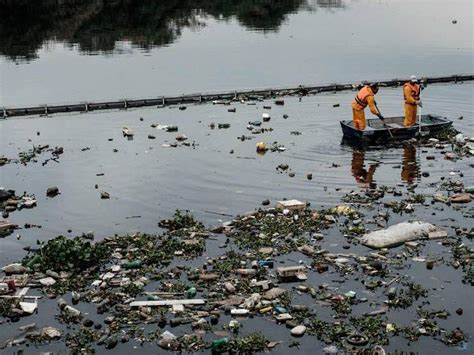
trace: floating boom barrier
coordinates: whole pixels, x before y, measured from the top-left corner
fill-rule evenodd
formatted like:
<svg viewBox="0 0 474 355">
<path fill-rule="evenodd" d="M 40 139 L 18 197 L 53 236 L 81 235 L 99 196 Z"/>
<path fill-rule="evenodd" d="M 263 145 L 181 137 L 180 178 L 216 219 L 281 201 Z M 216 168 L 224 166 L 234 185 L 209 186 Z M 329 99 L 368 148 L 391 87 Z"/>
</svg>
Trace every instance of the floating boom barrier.
<svg viewBox="0 0 474 355">
<path fill-rule="evenodd" d="M 364 81 L 357 84 L 352 83 L 348 84 L 333 84 L 317 86 L 301 86 L 290 88 L 282 88 L 251 90 L 233 91 L 229 92 L 192 94 L 187 95 L 141 99 L 128 99 L 104 102 L 86 102 L 73 104 L 53 105 L 46 105 L 18 108 L 6 108 L 0 109 L 0 119 L 5 119 L 9 117 L 13 117 L 37 115 L 45 116 L 58 113 L 65 113 L 78 112 L 83 113 L 101 110 L 124 109 L 152 106 L 162 107 L 176 105 L 192 104 L 210 102 L 222 102 L 257 100 L 262 100 L 285 96 L 300 96 L 313 95 L 326 92 L 335 92 L 351 90 L 355 90 L 368 82 Z M 453 75 L 449 76 L 425 77 L 419 79 L 424 85 L 440 83 L 457 83 L 474 80 L 474 75 Z M 404 84 L 409 79 L 392 79 L 393 80 L 378 81 L 380 87 L 398 87 Z"/>
</svg>

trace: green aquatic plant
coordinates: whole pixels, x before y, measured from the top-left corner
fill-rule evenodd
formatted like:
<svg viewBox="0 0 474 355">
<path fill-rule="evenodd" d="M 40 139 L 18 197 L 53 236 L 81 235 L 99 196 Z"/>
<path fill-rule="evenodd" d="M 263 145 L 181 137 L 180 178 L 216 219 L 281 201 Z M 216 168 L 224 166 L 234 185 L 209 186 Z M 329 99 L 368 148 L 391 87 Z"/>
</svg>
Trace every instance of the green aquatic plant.
<svg viewBox="0 0 474 355">
<path fill-rule="evenodd" d="M 241 267 L 241 263 L 244 259 L 243 255 L 239 254 L 234 251 L 229 251 L 222 257 L 214 261 L 213 265 L 213 269 L 218 272 L 223 273 L 229 273 L 240 267 Z"/>
<path fill-rule="evenodd" d="M 108 256 L 108 248 L 102 244 L 92 244 L 91 242 L 80 237 L 70 238 L 59 236 L 44 243 L 40 243 L 41 247 L 31 255 L 27 256 L 23 259 L 23 264 L 37 268 L 42 271 L 51 270 L 58 272 L 64 271 L 69 272 L 78 272 L 99 264 Z"/>
<path fill-rule="evenodd" d="M 420 285 L 410 281 L 406 281 L 404 284 L 405 288 L 398 290 L 394 290 L 391 294 L 387 295 L 389 296 L 388 306 L 395 308 L 406 308 L 410 307 L 413 303 L 421 297 L 426 297 L 429 292 Z"/>
<path fill-rule="evenodd" d="M 370 344 L 385 345 L 389 343 L 388 336 L 386 329 L 386 319 L 379 316 L 373 317 L 362 316 L 358 317 L 350 317 L 350 323 L 359 333 L 364 334 L 367 338 Z"/>
<path fill-rule="evenodd" d="M 233 352 L 240 354 L 253 353 L 263 351 L 266 347 L 269 341 L 264 335 L 257 333 L 241 337 L 238 337 L 230 340 L 227 346 L 227 349 Z"/>
<path fill-rule="evenodd" d="M 175 231 L 180 230 L 186 228 L 192 228 L 198 230 L 203 230 L 204 226 L 201 222 L 197 221 L 189 210 L 182 211 L 177 209 L 172 219 L 159 221 L 159 226 L 167 229 L 170 231 Z"/>
<path fill-rule="evenodd" d="M 425 196 L 422 194 L 414 194 L 410 196 L 410 201 L 414 202 L 415 203 L 419 203 L 421 204 L 425 202 Z"/>
<path fill-rule="evenodd" d="M 0 317 L 8 317 L 12 315 L 12 309 L 18 306 L 19 302 L 19 299 L 11 298 L 12 299 L 7 298 L 4 298 L 0 299 Z"/>
<path fill-rule="evenodd" d="M 447 333 L 441 341 L 447 345 L 453 346 L 456 345 L 465 340 L 465 337 L 464 332 L 459 328 L 455 328 L 457 329 L 450 331 L 452 332 Z"/>
</svg>

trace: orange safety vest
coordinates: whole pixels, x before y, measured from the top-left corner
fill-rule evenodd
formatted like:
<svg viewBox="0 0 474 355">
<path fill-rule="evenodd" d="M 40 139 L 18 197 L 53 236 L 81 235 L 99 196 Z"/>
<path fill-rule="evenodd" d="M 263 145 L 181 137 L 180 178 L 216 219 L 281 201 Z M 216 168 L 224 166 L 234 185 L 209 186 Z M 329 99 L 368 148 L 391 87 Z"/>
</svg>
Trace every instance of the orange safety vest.
<svg viewBox="0 0 474 355">
<path fill-rule="evenodd" d="M 420 100 L 420 85 L 416 84 L 412 85 L 410 82 L 406 82 L 408 83 L 405 83 L 403 88 L 405 89 L 405 87 L 408 86 L 411 90 L 412 95 L 415 101 L 416 100 Z M 405 95 L 405 90 L 404 91 L 403 89 L 405 103 L 407 103 L 407 99 Z"/>
<path fill-rule="evenodd" d="M 367 98 L 370 96 L 374 96 L 374 94 L 369 86 L 364 86 L 358 93 L 355 98 L 355 101 L 363 110 L 366 106 L 367 108 L 368 103 Z"/>
</svg>

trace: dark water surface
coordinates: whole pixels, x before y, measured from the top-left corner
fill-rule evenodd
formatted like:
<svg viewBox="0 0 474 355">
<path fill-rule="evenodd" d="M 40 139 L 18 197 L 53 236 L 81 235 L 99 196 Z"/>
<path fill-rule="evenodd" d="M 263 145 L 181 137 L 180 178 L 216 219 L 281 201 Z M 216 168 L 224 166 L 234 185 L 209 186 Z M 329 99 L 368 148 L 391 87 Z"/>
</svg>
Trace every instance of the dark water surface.
<svg viewBox="0 0 474 355">
<path fill-rule="evenodd" d="M 408 2 L 404 0 L 317 1 L 313 0 L 279 1 L 258 0 L 250 1 L 170 1 L 164 2 L 144 1 L 44 1 L 38 2 L 1 0 L 0 5 L 1 20 L 0 25 L 0 105 L 30 105 L 142 97 L 245 88 L 341 82 L 406 77 L 414 73 L 418 75 L 444 75 L 473 72 L 473 3 L 469 0 L 417 0 Z"/>
<path fill-rule="evenodd" d="M 353 177 L 363 175 L 360 170 L 368 171 L 371 165 L 379 163 L 373 175 L 374 182 L 383 185 L 420 183 L 420 192 L 433 191 L 426 186 L 442 177 L 462 169 L 466 186 L 474 184 L 474 173 L 468 167 L 469 159 L 456 162 L 444 160 L 441 155 L 435 162 L 426 160 L 426 155 L 439 155 L 439 151 L 409 147 L 361 151 L 342 144 L 339 120 L 351 117 L 350 102 L 354 94 L 349 92 L 302 98 L 285 98 L 285 106 L 277 106 L 265 101 L 256 105 L 234 104 L 237 113 L 227 112 L 229 106 L 207 104 L 190 106 L 184 111 L 173 108 L 115 111 L 29 119 L 13 119 L 2 122 L 1 153 L 11 158 L 35 145 L 46 144 L 65 147 L 58 163 L 51 161 L 42 167 L 41 162 L 49 156 L 27 165 L 11 164 L 1 167 L 1 183 L 4 187 L 36 194 L 39 207 L 11 215 L 13 220 L 21 225 L 25 222 L 44 225 L 41 230 L 22 231 L 23 238 L 17 246 L 31 242 L 30 237 L 48 238 L 71 229 L 77 234 L 91 230 L 102 236 L 135 230 L 154 231 L 158 219 L 170 217 L 176 208 L 193 210 L 198 218 L 209 224 L 217 223 L 221 217 L 205 212 L 210 211 L 234 215 L 253 209 L 264 199 L 296 198 L 325 206 L 339 204 L 342 196 L 351 190 L 368 186 Z M 432 85 L 424 91 L 424 112 L 440 114 L 455 119 L 454 127 L 468 135 L 474 134 L 473 116 L 474 84 Z M 403 109 L 400 89 L 383 89 L 378 95 L 378 105 L 387 117 L 400 115 Z M 271 113 L 271 121 L 262 125 L 274 131 L 253 136 L 246 128 L 249 121 L 260 120 L 263 112 Z M 288 149 L 283 152 L 269 152 L 262 156 L 256 153 L 256 142 L 281 143 Z M 163 148 L 162 144 L 173 143 L 177 134 L 185 134 L 196 147 Z M 170 133 L 150 127 L 151 124 L 177 125 L 180 132 Z M 58 186 L 62 193 L 57 198 L 47 199 L 44 192 L 49 186 Z M 122 136 L 123 125 L 133 129 L 136 137 L 129 141 Z M 288 164 L 295 177 L 276 171 L 278 164 Z M 230 129 L 210 129 L 210 123 L 231 123 Z M 111 194 L 111 200 L 100 200 L 99 193 L 103 189 Z M 255 137 L 243 142 L 237 138 L 243 135 Z M 431 173 L 427 179 L 420 176 L 423 170 Z M 306 180 L 307 173 L 313 174 L 313 181 Z M 272 105 L 271 111 L 263 109 L 264 105 Z M 141 219 L 125 219 L 139 214 Z M 147 139 L 148 134 L 156 136 L 155 140 Z M 9 250 L 7 258 L 16 257 Z M 332 107 L 339 102 L 342 107 Z"/>
<path fill-rule="evenodd" d="M 157 223 L 162 218 L 171 217 L 175 209 L 191 209 L 198 218 L 210 226 L 231 218 L 216 215 L 211 212 L 233 215 L 255 209 L 263 199 L 269 198 L 272 202 L 285 197 L 309 201 L 315 207 L 328 207 L 338 205 L 342 196 L 350 191 L 367 188 L 367 183 L 358 178 L 373 173 L 373 184 L 399 186 L 402 191 L 417 182 L 416 193 L 433 194 L 442 177 L 462 177 L 466 186 L 474 185 L 472 157 L 455 162 L 445 160 L 438 149 L 412 146 L 362 151 L 341 144 L 341 134 L 338 120 L 350 117 L 352 92 L 297 98 L 285 98 L 285 106 L 276 106 L 269 101 L 251 105 L 236 103 L 236 113 L 227 112 L 229 107 L 209 104 L 188 106 L 184 111 L 174 108 L 130 110 L 2 121 L 1 153 L 12 157 L 36 144 L 63 146 L 65 151 L 58 163 L 51 161 L 42 167 L 42 160 L 26 165 L 10 164 L 0 168 L 1 186 L 36 194 L 38 207 L 12 213 L 9 219 L 20 225 L 27 223 L 42 225 L 41 229 L 22 229 L 1 241 L 0 264 L 16 261 L 25 255 L 22 247 L 35 245 L 37 239 L 46 240 L 57 235 L 77 235 L 92 230 L 98 239 L 117 233 L 122 234 L 134 231 L 158 232 Z M 458 307 L 465 309 L 463 318 L 452 316 L 440 324 L 450 329 L 460 325 L 470 335 L 472 331 L 472 287 L 460 283 L 461 274 L 443 265 L 430 272 L 414 263 L 410 271 L 411 278 L 436 294 L 430 298 L 432 309 L 447 308 L 453 315 Z M 456 128 L 467 135 L 474 135 L 473 114 L 474 84 L 430 85 L 424 92 L 424 112 L 445 115 L 454 119 Z M 417 207 L 415 217 L 450 229 L 455 226 L 472 227 L 472 219 L 464 218 L 452 208 L 439 209 L 432 215 L 433 208 Z M 271 339 L 285 341 L 276 349 L 278 353 L 288 353 L 288 330 L 281 326 L 273 327 L 265 319 L 256 318 L 243 321 L 242 335 L 261 330 Z M 441 343 L 422 338 L 411 345 L 401 338 L 394 337 L 387 350 L 416 350 L 424 353 L 429 348 L 448 353 L 463 352 L 462 348 L 448 348 Z M 45 313 L 55 314 L 55 304 L 42 300 L 39 315 L 26 318 L 1 333 L 4 339 L 17 334 L 15 327 L 35 321 L 39 325 L 61 326 Z M 402 110 L 400 89 L 382 89 L 378 96 L 378 105 L 386 116 L 399 115 Z M 238 137 L 251 134 L 246 128 L 249 121 L 260 120 L 263 112 L 271 113 L 271 121 L 262 125 L 273 130 L 242 142 Z M 348 252 L 340 248 L 345 238 L 337 230 L 328 232 L 321 246 L 332 252 Z M 258 155 L 254 147 L 258 141 L 282 143 L 288 150 Z M 301 342 L 301 352 L 311 354 L 325 347 L 312 337 L 305 337 Z M 173 142 L 177 134 L 186 134 L 195 147 L 166 148 L 161 145 Z M 217 246 L 223 242 L 222 238 L 209 242 L 204 256 L 196 260 L 196 265 L 205 262 L 205 257 L 224 253 Z M 424 255 L 450 256 L 438 243 L 428 243 Z M 156 351 L 156 345 L 140 346 L 134 340 L 119 351 Z M 169 133 L 149 127 L 152 123 L 179 125 L 179 133 Z M 413 314 L 395 311 L 390 316 L 402 324 L 408 324 Z M 331 273 L 309 280 L 311 284 L 332 283 L 335 276 Z M 62 194 L 54 198 L 46 198 L 45 190 L 54 184 L 60 188 Z M 360 283 L 348 280 L 344 285 L 332 284 L 345 292 L 360 287 Z M 135 138 L 129 141 L 121 135 L 123 125 L 135 130 Z M 277 171 L 276 167 L 283 163 L 288 164 L 295 177 Z M 228 129 L 212 129 L 208 126 L 212 123 L 231 123 Z M 111 194 L 111 200 L 101 200 L 98 193 L 103 189 Z M 82 309 L 95 319 L 95 310 L 82 304 Z M 395 223 L 410 217 L 394 215 L 389 223 Z M 289 254 L 280 260 L 299 260 L 302 256 Z M 368 248 L 357 246 L 351 252 L 365 254 Z M 62 350 L 60 342 L 41 348 Z M 354 313 L 363 313 L 368 309 L 355 307 Z M 298 296 L 301 302 L 312 302 L 305 296 Z M 312 182 L 305 178 L 308 173 L 314 174 Z M 180 334 L 187 330 L 181 328 L 171 330 Z M 429 155 L 436 155 L 436 161 L 425 159 Z M 148 134 L 156 135 L 156 140 L 148 140 Z M 429 172 L 429 177 L 422 177 L 420 172 Z M 263 109 L 263 105 L 272 105 L 270 110 Z M 330 317 L 323 309 L 321 317 Z M 463 348 L 471 349 L 470 340 Z"/>
<path fill-rule="evenodd" d="M 0 187 L 35 194 L 39 206 L 12 213 L 8 219 L 19 225 L 36 224 L 43 228 L 21 229 L 0 241 L 0 266 L 21 259 L 26 253 L 23 248 L 59 235 L 75 236 L 92 230 L 97 238 L 137 231 L 158 233 L 158 220 L 171 217 L 176 209 L 189 209 L 206 225 L 216 225 L 238 214 L 255 209 L 265 199 L 295 198 L 309 202 L 316 208 L 340 205 L 341 197 L 352 190 L 365 190 L 369 184 L 395 186 L 403 191 L 417 183 L 416 192 L 431 195 L 439 188 L 441 178 L 462 178 L 466 187 L 474 185 L 473 157 L 455 161 L 444 160 L 440 150 L 409 145 L 395 148 L 360 150 L 342 144 L 339 120 L 351 118 L 352 92 L 285 98 L 285 106 L 275 106 L 272 101 L 228 105 L 189 105 L 185 111 L 177 108 L 154 108 L 8 120 L 0 121 L 0 154 L 11 158 L 39 143 L 64 147 L 64 154 L 43 166 L 47 153 L 27 165 L 11 164 L 0 167 Z M 0 105 L 26 105 L 138 97 L 213 90 L 339 82 L 418 75 L 437 75 L 473 72 L 473 1 L 408 1 L 171 1 L 5 1 L 0 0 Z M 461 326 L 469 338 L 461 347 L 449 347 L 426 336 L 411 344 L 401 337 L 393 337 L 386 349 L 432 353 L 472 353 L 473 318 L 472 287 L 461 283 L 462 271 L 441 265 L 428 272 L 423 263 L 412 262 L 409 277 L 430 290 L 430 309 L 447 309 L 452 315 L 438 324 L 449 330 Z M 428 86 L 423 93 L 423 113 L 434 113 L 453 119 L 455 128 L 470 136 L 474 135 L 474 83 Z M 413 217 L 431 222 L 450 231 L 457 226 L 472 228 L 472 204 L 458 208 L 451 206 L 417 206 L 414 215 L 391 215 L 391 224 Z M 22 318 L 19 323 L 0 325 L 0 342 L 18 335 L 17 327 L 36 321 L 37 325 L 62 327 L 53 317 L 57 312 L 56 303 L 43 299 L 39 303 L 40 314 Z M 259 317 L 242 321 L 241 335 L 261 331 L 272 340 L 284 340 L 275 353 L 289 354 L 290 330 Z M 385 116 L 400 116 L 403 110 L 401 89 L 381 89 L 376 101 Z M 354 289 L 363 297 L 360 281 L 337 283 L 338 275 L 332 272 L 310 277 L 309 285 L 329 284 L 342 293 Z M 348 253 L 342 246 L 346 241 L 336 226 L 326 233 L 320 247 L 335 253 Z M 208 240 L 206 254 L 192 262 L 198 265 L 226 251 L 218 247 L 225 239 Z M 133 341 L 116 351 L 120 353 L 158 352 L 156 345 Z M 246 128 L 249 121 L 259 120 L 266 111 L 273 118 L 262 126 L 274 131 L 253 135 Z M 324 345 L 311 336 L 303 337 L 299 351 L 308 354 L 320 353 Z M 423 256 L 450 258 L 450 250 L 430 241 L 422 251 Z M 413 308 L 390 312 L 390 319 L 405 325 L 417 318 Z M 287 150 L 258 155 L 254 146 L 259 142 L 284 144 Z M 161 146 L 174 142 L 177 134 L 185 134 L 194 146 L 171 148 Z M 61 341 L 38 348 L 26 348 L 26 353 L 50 350 L 66 352 Z M 177 125 L 180 131 L 173 134 L 154 128 L 150 124 Z M 62 192 L 58 197 L 46 198 L 46 188 L 57 185 Z M 94 308 L 81 303 L 79 307 L 92 318 L 100 320 Z M 297 252 L 275 260 L 293 263 L 303 257 Z M 123 125 L 136 131 L 133 141 L 122 137 Z M 364 256 L 370 251 L 363 246 L 352 246 L 349 252 Z M 318 307 L 318 317 L 333 321 L 327 307 Z M 294 293 L 297 302 L 313 304 L 309 296 Z M 209 128 L 210 123 L 231 123 L 228 129 Z M 367 304 L 353 307 L 356 315 L 367 311 Z M 282 173 L 275 169 L 281 164 L 289 164 L 289 171 Z M 100 190 L 110 192 L 110 200 L 100 200 Z M 180 327 L 171 330 L 178 335 L 190 330 Z M 457 307 L 465 309 L 462 318 L 454 314 Z M 371 217 L 382 208 L 363 212 Z M 241 142 L 241 135 L 254 137 Z M 219 326 L 230 321 L 225 315 Z M 236 113 L 227 112 L 229 107 L 236 107 Z"/>
</svg>

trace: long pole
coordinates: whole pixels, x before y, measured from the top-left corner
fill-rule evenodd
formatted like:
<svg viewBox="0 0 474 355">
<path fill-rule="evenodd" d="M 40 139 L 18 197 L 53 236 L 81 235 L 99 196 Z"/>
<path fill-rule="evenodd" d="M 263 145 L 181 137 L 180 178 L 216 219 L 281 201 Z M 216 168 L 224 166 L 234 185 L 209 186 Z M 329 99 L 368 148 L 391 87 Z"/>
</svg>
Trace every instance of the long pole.
<svg viewBox="0 0 474 355">
<path fill-rule="evenodd" d="M 421 137 L 421 131 L 422 115 L 422 106 L 419 106 L 419 134 Z"/>
<path fill-rule="evenodd" d="M 391 138 L 394 139 L 394 137 L 390 129 L 382 119 L 383 126 L 387 129 L 387 130 Z M 381 113 L 377 105 L 376 106 L 376 102 L 375 105 L 377 109 L 377 110 L 381 116 Z"/>
</svg>

